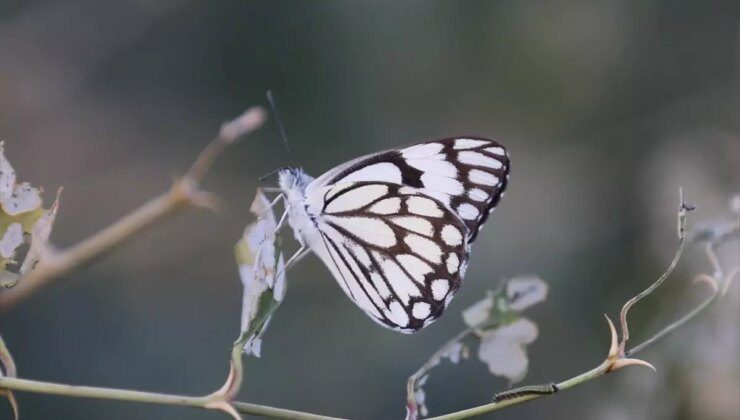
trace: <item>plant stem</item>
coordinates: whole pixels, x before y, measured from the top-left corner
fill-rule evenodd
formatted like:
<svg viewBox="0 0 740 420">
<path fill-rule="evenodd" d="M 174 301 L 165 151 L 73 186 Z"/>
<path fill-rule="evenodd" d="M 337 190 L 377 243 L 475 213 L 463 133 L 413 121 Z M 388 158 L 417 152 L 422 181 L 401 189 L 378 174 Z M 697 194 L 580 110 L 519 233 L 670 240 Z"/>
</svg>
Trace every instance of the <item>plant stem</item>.
<svg viewBox="0 0 740 420">
<path fill-rule="evenodd" d="M 725 294 L 731 284 L 733 279 L 737 272 L 736 270 L 726 278 L 721 288 L 719 288 L 708 298 L 703 301 L 693 309 L 677 320 L 670 324 L 648 339 L 625 352 L 625 356 L 632 356 L 642 351 L 651 346 L 663 338 L 703 312 Z"/>
<path fill-rule="evenodd" d="M 496 402 L 495 402 L 440 416 L 428 418 L 427 420 L 451 420 L 467 418 L 484 414 L 546 396 L 546 395 L 531 394 Z M 591 370 L 556 384 L 557 387 L 560 391 L 572 388 L 602 376 L 607 373 L 613 362 L 605 360 L 602 364 Z"/>
<path fill-rule="evenodd" d="M 109 388 L 70 385 L 16 378 L 0 377 L 0 388 L 28 392 L 57 395 L 71 397 L 102 399 L 133 402 L 180 406 L 196 407 L 205 409 L 212 400 L 209 396 L 201 396 L 197 397 Z M 260 405 L 240 402 L 231 403 L 239 412 L 273 418 L 323 420 L 336 418 Z"/>
<path fill-rule="evenodd" d="M 681 188 L 679 191 L 680 198 L 680 202 L 678 214 L 678 233 L 679 243 L 673 258 L 668 267 L 660 277 L 647 288 L 627 301 L 623 306 L 620 312 L 620 329 L 622 334 L 621 349 L 624 350 L 624 347 L 629 340 L 629 331 L 627 317 L 629 310 L 637 303 L 654 292 L 670 275 L 675 269 L 682 255 L 686 242 L 685 230 L 687 213 L 693 208 L 686 205 L 683 199 L 683 191 Z"/>
<path fill-rule="evenodd" d="M 233 121 L 240 122 L 236 130 L 225 131 L 223 127 L 218 136 L 207 145 L 184 176 L 177 180 L 168 191 L 146 203 L 101 231 L 65 250 L 45 255 L 36 267 L 17 282 L 16 286 L 0 293 L 0 313 L 7 311 L 52 281 L 90 262 L 130 240 L 137 234 L 185 208 L 192 206 L 212 207 L 212 200 L 210 196 L 199 189 L 200 183 L 216 159 L 228 145 L 233 143 L 237 136 L 248 134 L 260 127 L 264 120 L 264 111 L 258 106 L 247 110 L 244 114 Z"/>
</svg>

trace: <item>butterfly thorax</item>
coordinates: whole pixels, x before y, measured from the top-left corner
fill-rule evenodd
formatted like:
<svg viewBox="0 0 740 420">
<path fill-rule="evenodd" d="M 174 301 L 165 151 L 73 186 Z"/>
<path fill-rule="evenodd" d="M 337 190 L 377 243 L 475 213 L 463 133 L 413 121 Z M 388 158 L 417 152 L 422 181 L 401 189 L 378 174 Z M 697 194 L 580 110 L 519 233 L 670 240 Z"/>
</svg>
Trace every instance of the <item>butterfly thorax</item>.
<svg viewBox="0 0 740 420">
<path fill-rule="evenodd" d="M 285 196 L 289 218 L 288 221 L 292 228 L 297 240 L 305 239 L 306 228 L 314 224 L 306 210 L 306 196 L 305 198 L 306 187 L 312 182 L 314 178 L 305 173 L 301 168 L 287 168 L 279 171 L 278 176 L 279 182 L 279 186 Z"/>
</svg>

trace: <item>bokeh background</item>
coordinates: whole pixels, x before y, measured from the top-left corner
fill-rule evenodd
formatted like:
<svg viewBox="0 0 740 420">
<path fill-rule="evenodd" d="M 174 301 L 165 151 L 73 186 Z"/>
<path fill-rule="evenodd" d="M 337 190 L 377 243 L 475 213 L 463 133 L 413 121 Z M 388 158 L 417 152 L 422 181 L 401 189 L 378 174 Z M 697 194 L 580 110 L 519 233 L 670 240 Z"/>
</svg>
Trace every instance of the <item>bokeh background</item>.
<svg viewBox="0 0 740 420">
<path fill-rule="evenodd" d="M 561 379 L 593 367 L 603 359 L 609 342 L 603 313 L 615 314 L 623 301 L 653 280 L 665 268 L 675 248 L 675 215 L 679 185 L 696 208 L 691 221 L 730 219 L 729 199 L 740 187 L 740 3 L 683 1 L 279 1 L 94 1 L 1 0 L 0 5 L 0 136 L 21 178 L 52 191 L 65 187 L 53 240 L 62 247 L 86 237 L 167 188 L 218 129 L 221 122 L 264 100 L 265 90 L 273 89 L 297 162 L 315 175 L 358 155 L 432 138 L 475 133 L 499 139 L 511 151 L 513 170 L 508 193 L 477 242 L 464 286 L 442 319 L 416 336 L 403 336 L 376 326 L 345 297 L 316 257 L 307 259 L 289 274 L 288 298 L 273 320 L 263 344 L 263 358 L 248 360 L 241 400 L 358 419 L 390 419 L 404 416 L 405 378 L 463 325 L 459 312 L 512 275 L 534 273 L 551 284 L 550 299 L 528 313 L 540 325 L 540 338 L 530 347 L 531 367 L 527 384 Z M 188 212 L 153 228 L 127 246 L 46 289 L 0 319 L 0 328 L 25 378 L 188 394 L 209 393 L 225 379 L 229 346 L 239 327 L 241 289 L 231 249 L 251 217 L 247 211 L 259 176 L 290 162 L 273 122 L 226 153 L 209 176 L 205 185 L 225 200 L 221 213 Z M 495 418 L 736 419 L 740 413 L 740 298 L 737 286 L 724 303 L 643 355 L 660 370 L 628 369 L 563 394 L 498 413 Z M 219 419 L 221 414 L 188 409 L 18 394 L 24 419 Z M 432 415 L 482 404 L 508 384 L 489 375 L 482 363 L 472 360 L 458 366 L 443 365 L 431 375 L 426 394 Z M 710 268 L 698 250 L 692 248 L 667 286 L 635 310 L 634 336 L 645 337 L 707 293 L 690 282 L 693 276 Z M 738 264 L 738 243 L 726 247 L 723 258 L 727 265 Z M 0 419 L 11 414 L 3 402 Z"/>
</svg>

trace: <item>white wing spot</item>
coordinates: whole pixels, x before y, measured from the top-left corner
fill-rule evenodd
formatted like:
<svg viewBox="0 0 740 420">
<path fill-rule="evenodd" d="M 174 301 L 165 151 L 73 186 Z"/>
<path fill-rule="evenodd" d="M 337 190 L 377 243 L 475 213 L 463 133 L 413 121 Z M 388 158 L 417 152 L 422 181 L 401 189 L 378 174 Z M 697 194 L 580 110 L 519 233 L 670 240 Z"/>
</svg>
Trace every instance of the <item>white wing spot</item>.
<svg viewBox="0 0 740 420">
<path fill-rule="evenodd" d="M 480 214 L 479 210 L 474 206 L 468 203 L 463 203 L 458 206 L 457 211 L 462 219 L 471 220 L 475 220 Z"/>
<path fill-rule="evenodd" d="M 404 273 L 399 265 L 394 261 L 386 258 L 384 259 L 376 254 L 376 260 L 380 261 L 381 268 L 386 278 L 395 292 L 404 304 L 408 304 L 410 297 L 414 297 L 421 296 L 418 286 Z"/>
<path fill-rule="evenodd" d="M 488 194 L 483 190 L 478 188 L 472 188 L 472 189 L 468 191 L 468 195 L 472 200 L 480 202 L 484 202 L 488 200 L 489 198 Z"/>
<path fill-rule="evenodd" d="M 355 241 L 348 239 L 346 245 L 352 252 L 364 267 L 371 267 L 372 265 L 370 257 L 363 247 L 357 245 Z"/>
<path fill-rule="evenodd" d="M 442 249 L 433 241 L 418 235 L 410 234 L 404 238 L 404 242 L 410 247 L 412 251 L 427 260 L 435 264 L 440 264 L 442 261 Z"/>
<path fill-rule="evenodd" d="M 413 317 L 417 319 L 422 320 L 428 317 L 431 312 L 431 308 L 429 304 L 425 302 L 418 302 L 413 305 L 412 313 Z"/>
<path fill-rule="evenodd" d="M 448 207 L 450 206 L 451 196 L 448 194 L 441 191 L 434 190 L 434 189 L 425 188 L 420 191 L 427 196 L 437 200 L 437 201 L 441 202 L 444 206 Z"/>
<path fill-rule="evenodd" d="M 454 274 L 458 271 L 459 267 L 459 259 L 455 253 L 450 253 L 448 256 L 446 263 L 447 269 L 450 274 Z"/>
<path fill-rule="evenodd" d="M 462 244 L 462 235 L 460 231 L 456 227 L 452 225 L 445 225 L 441 231 L 441 237 L 445 243 L 451 246 L 456 246 Z"/>
<path fill-rule="evenodd" d="M 499 183 L 499 178 L 492 174 L 478 169 L 474 169 L 470 171 L 468 176 L 470 181 L 476 184 L 483 185 L 494 186 Z"/>
<path fill-rule="evenodd" d="M 417 189 L 410 187 L 401 187 L 400 189 L 399 187 L 398 193 L 402 195 L 408 195 L 415 194 L 419 191 Z"/>
<path fill-rule="evenodd" d="M 490 143 L 489 141 L 472 139 L 455 139 L 454 149 L 457 150 L 465 149 L 469 149 L 481 146 Z"/>
<path fill-rule="evenodd" d="M 488 167 L 494 169 L 500 169 L 503 165 L 498 159 L 492 158 L 481 153 L 476 152 L 472 151 L 463 151 L 458 154 L 458 160 L 462 163 L 468 164 L 470 165 Z"/>
<path fill-rule="evenodd" d="M 428 158 L 441 152 L 443 148 L 443 145 L 439 143 L 429 143 L 425 144 L 421 144 L 413 146 L 407 148 L 402 150 L 402 157 L 407 160 Z"/>
<path fill-rule="evenodd" d="M 401 171 L 395 164 L 388 162 L 382 162 L 370 165 L 352 172 L 337 182 L 356 182 L 361 181 L 384 182 L 399 184 L 402 182 L 402 176 Z"/>
<path fill-rule="evenodd" d="M 397 301 L 393 301 L 389 306 L 389 309 L 387 313 L 389 320 L 400 327 L 404 327 L 408 325 L 409 319 L 408 315 L 401 304 Z"/>
<path fill-rule="evenodd" d="M 390 226 L 384 222 L 378 219 L 367 217 L 332 217 L 327 217 L 336 225 L 348 231 L 352 234 L 364 241 L 372 245 L 389 248 L 396 244 L 396 235 Z"/>
<path fill-rule="evenodd" d="M 332 187 L 330 189 L 325 197 L 327 200 L 333 197 L 342 191 L 353 186 L 355 184 L 351 182 L 341 182 L 343 183 L 336 184 Z"/>
<path fill-rule="evenodd" d="M 427 220 L 420 217 L 410 216 L 401 216 L 397 217 L 393 217 L 389 220 L 395 224 L 403 228 L 413 232 L 428 236 L 432 236 L 434 232 L 433 229 L 432 223 Z"/>
<path fill-rule="evenodd" d="M 431 173 L 448 177 L 456 177 L 458 172 L 454 164 L 448 161 L 444 160 L 444 155 L 439 154 L 427 159 L 419 159 L 407 160 L 407 163 L 411 166 L 425 173 Z"/>
<path fill-rule="evenodd" d="M 461 195 L 464 193 L 464 187 L 461 182 L 454 178 L 433 173 L 423 173 L 420 178 L 425 188 L 431 190 L 440 191 L 452 196 Z"/>
<path fill-rule="evenodd" d="M 484 150 L 495 155 L 501 156 L 505 156 L 506 154 L 505 150 L 501 147 L 488 147 L 490 148 L 485 148 Z"/>
<path fill-rule="evenodd" d="M 344 212 L 358 209 L 383 196 L 388 193 L 388 186 L 380 184 L 372 184 L 359 187 L 344 193 L 337 197 L 326 206 L 325 213 L 333 213 Z"/>
<path fill-rule="evenodd" d="M 447 294 L 450 288 L 448 280 L 444 279 L 437 279 L 432 282 L 431 287 L 433 298 L 438 301 L 442 301 Z"/>
<path fill-rule="evenodd" d="M 425 275 L 432 272 L 433 268 L 428 264 L 416 256 L 409 254 L 403 254 L 396 257 L 398 261 L 417 283 L 423 283 Z"/>
<path fill-rule="evenodd" d="M 382 299 L 387 299 L 391 296 L 391 292 L 388 288 L 384 280 L 381 275 L 377 272 L 371 272 L 370 277 L 375 287 Z"/>
<path fill-rule="evenodd" d="M 419 215 L 423 216 L 436 217 L 443 217 L 444 213 L 438 206 L 435 202 L 427 198 L 415 196 L 407 199 L 407 205 L 410 212 Z"/>
<path fill-rule="evenodd" d="M 401 202 L 400 198 L 396 197 L 392 197 L 381 200 L 371 206 L 368 210 L 371 213 L 383 215 L 392 214 L 396 214 L 400 212 Z"/>
</svg>

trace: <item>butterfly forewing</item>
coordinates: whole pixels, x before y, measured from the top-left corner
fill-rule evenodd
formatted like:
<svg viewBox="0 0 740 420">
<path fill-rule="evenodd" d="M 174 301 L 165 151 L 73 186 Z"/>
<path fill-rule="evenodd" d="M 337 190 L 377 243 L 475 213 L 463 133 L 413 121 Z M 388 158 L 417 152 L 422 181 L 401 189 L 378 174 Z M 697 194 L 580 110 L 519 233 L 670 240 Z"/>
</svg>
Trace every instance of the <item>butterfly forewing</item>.
<svg viewBox="0 0 740 420">
<path fill-rule="evenodd" d="M 473 241 L 481 227 L 502 196 L 507 184 L 510 168 L 508 155 L 504 147 L 495 141 L 481 137 L 467 136 L 432 141 L 400 149 L 383 152 L 356 159 L 329 171 L 314 182 L 314 187 L 364 181 L 373 182 L 385 182 L 402 185 L 419 189 L 421 194 L 425 194 L 441 202 L 460 218 L 466 225 L 469 242 Z"/>
<path fill-rule="evenodd" d="M 322 208 L 316 224 L 329 251 L 328 266 L 334 264 L 340 284 L 351 299 L 374 319 L 384 325 L 405 332 L 414 332 L 424 327 L 441 315 L 445 307 L 460 285 L 468 255 L 466 228 L 463 222 L 443 204 L 416 189 L 397 184 L 372 182 L 343 182 L 323 188 Z"/>
</svg>

